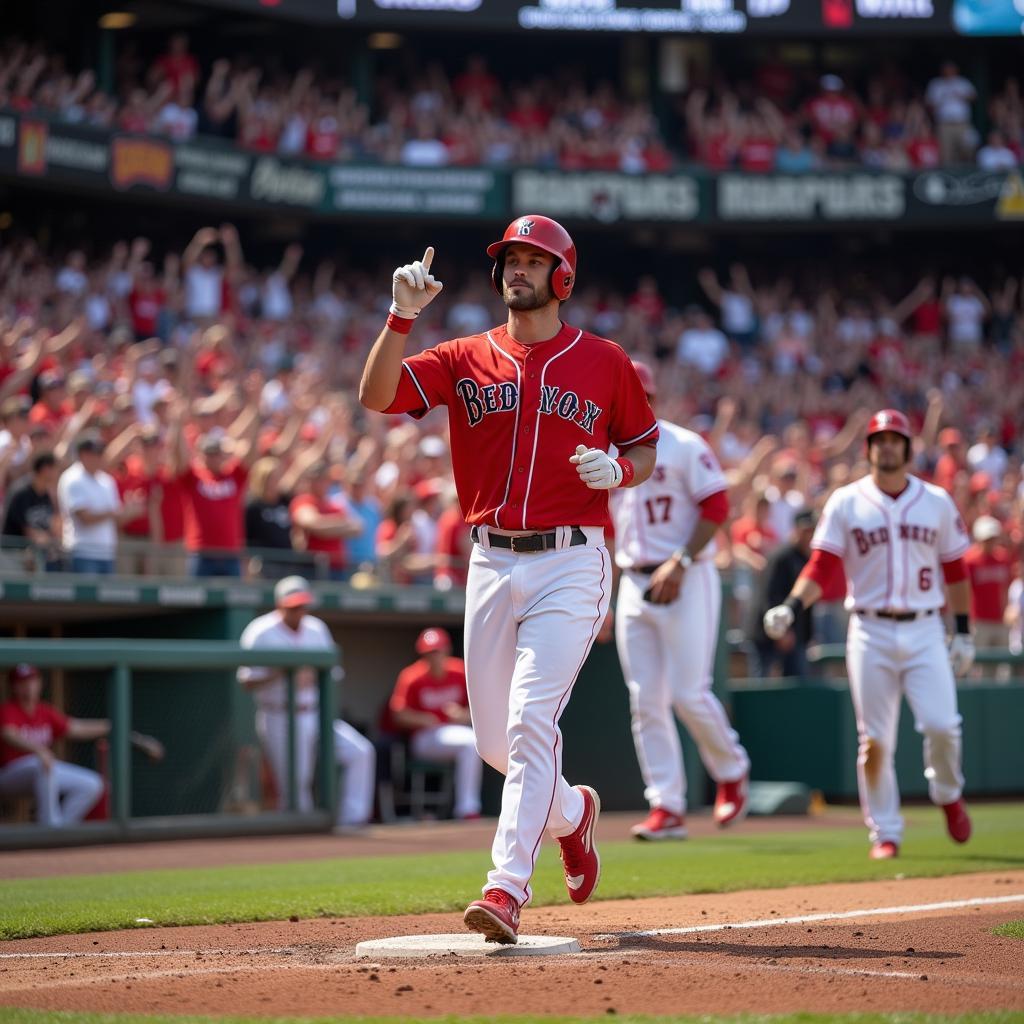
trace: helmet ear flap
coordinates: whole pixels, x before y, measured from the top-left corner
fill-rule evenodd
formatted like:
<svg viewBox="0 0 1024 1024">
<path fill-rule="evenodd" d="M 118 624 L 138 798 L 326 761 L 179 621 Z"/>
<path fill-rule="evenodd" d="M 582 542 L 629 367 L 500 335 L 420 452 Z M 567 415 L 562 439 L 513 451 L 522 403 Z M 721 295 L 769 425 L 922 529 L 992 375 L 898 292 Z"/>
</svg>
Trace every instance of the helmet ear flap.
<svg viewBox="0 0 1024 1024">
<path fill-rule="evenodd" d="M 499 296 L 503 295 L 502 284 L 502 280 L 505 258 L 504 251 L 498 253 L 493 264 L 491 276 L 492 286 Z"/>
<path fill-rule="evenodd" d="M 563 259 L 553 266 L 549 281 L 549 286 L 554 296 L 561 301 L 567 300 L 571 294 L 574 283 L 574 272 L 568 263 Z"/>
</svg>

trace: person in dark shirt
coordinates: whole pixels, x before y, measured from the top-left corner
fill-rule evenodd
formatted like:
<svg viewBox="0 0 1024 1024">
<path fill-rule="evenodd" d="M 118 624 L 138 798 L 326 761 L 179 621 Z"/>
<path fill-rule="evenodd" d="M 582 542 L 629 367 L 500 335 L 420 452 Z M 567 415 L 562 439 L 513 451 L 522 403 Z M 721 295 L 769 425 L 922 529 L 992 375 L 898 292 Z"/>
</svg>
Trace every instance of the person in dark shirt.
<svg viewBox="0 0 1024 1024">
<path fill-rule="evenodd" d="M 33 457 L 31 478 L 11 495 L 4 520 L 2 533 L 4 538 L 20 538 L 27 542 L 28 550 L 37 553 L 36 561 L 48 571 L 59 571 L 62 567 L 60 548 L 61 544 L 61 526 L 55 500 L 55 489 L 59 473 L 55 456 L 49 452 L 42 452 Z"/>
<path fill-rule="evenodd" d="M 282 490 L 282 483 L 292 486 L 290 479 L 283 479 L 281 460 L 271 456 L 265 456 L 256 462 L 251 472 L 247 500 L 244 513 L 245 543 L 251 555 L 259 560 L 259 575 L 263 578 L 276 578 L 296 572 L 310 564 L 303 556 L 293 553 L 292 529 L 293 525 L 289 507 L 290 494 Z M 275 552 L 281 552 L 280 558 L 274 558 Z"/>
<path fill-rule="evenodd" d="M 763 629 L 762 621 L 764 612 L 784 600 L 810 556 L 810 545 L 816 522 L 814 510 L 804 508 L 796 514 L 789 542 L 775 549 L 768 558 L 766 566 L 759 576 L 757 598 L 750 606 L 746 632 L 749 646 L 749 672 L 752 677 L 767 678 L 777 664 L 783 676 L 804 677 L 807 668 L 806 649 L 811 637 L 812 620 L 810 609 L 806 609 L 798 615 L 793 627 L 785 637 L 778 641 L 768 638 Z"/>
</svg>

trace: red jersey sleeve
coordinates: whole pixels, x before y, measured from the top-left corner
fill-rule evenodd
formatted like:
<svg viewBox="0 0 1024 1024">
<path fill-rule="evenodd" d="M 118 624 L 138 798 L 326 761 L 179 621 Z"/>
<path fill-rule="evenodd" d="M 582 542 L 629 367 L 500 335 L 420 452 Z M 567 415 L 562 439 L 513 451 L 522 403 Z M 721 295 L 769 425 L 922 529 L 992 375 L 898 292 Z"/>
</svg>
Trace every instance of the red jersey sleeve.
<svg viewBox="0 0 1024 1024">
<path fill-rule="evenodd" d="M 729 507 L 727 491 L 721 490 L 711 494 L 699 502 L 702 518 L 721 525 L 726 521 L 729 511 Z"/>
<path fill-rule="evenodd" d="M 395 687 L 388 704 L 389 710 L 393 713 L 409 709 L 418 710 L 416 706 L 418 702 L 414 700 L 416 685 L 421 677 L 422 669 L 415 663 L 408 666 L 400 672 Z"/>
<path fill-rule="evenodd" d="M 626 355 L 622 352 L 618 387 L 610 427 L 611 441 L 621 453 L 630 447 L 640 444 L 656 445 L 658 437 L 658 425 L 639 377 Z"/>
<path fill-rule="evenodd" d="M 420 418 L 428 411 L 436 406 L 449 404 L 453 387 L 452 376 L 451 343 L 444 343 L 404 359 L 397 391 L 392 403 L 383 411 L 388 414 L 407 413 L 416 418 Z"/>
</svg>

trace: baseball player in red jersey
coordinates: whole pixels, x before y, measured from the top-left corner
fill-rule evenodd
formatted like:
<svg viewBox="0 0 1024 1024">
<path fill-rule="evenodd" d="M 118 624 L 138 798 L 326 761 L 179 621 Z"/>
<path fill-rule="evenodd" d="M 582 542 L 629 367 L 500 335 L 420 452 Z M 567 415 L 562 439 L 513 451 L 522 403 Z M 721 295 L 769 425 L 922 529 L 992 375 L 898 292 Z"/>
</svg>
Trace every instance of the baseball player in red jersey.
<svg viewBox="0 0 1024 1024">
<path fill-rule="evenodd" d="M 635 370 L 620 346 L 560 321 L 559 306 L 573 291 L 577 254 L 569 234 L 552 219 L 530 214 L 516 219 L 487 251 L 493 261 L 492 280 L 508 308 L 508 322 L 483 334 L 452 340 L 403 360 L 405 340 L 418 315 L 443 287 L 430 273 L 433 251 L 394 272 L 392 311 L 368 358 L 360 386 L 360 401 L 372 410 L 421 416 L 437 405 L 448 405 L 454 475 L 462 509 L 474 539 L 466 591 L 465 659 L 472 721 L 480 756 L 506 776 L 490 871 L 481 899 L 470 904 L 463 916 L 468 927 L 495 942 L 517 942 L 520 910 L 531 898 L 530 880 L 545 830 L 559 841 L 566 885 L 572 902 L 583 903 L 594 893 L 601 872 L 593 835 L 601 804 L 595 791 L 585 786 L 570 786 L 561 775 L 562 740 L 558 722 L 609 606 L 612 573 L 603 533 L 609 523 L 608 490 L 640 484 L 654 469 L 658 427 Z M 615 459 L 607 454 L 611 443 L 622 453 Z"/>
<path fill-rule="evenodd" d="M 901 698 L 905 694 L 914 715 L 916 730 L 924 735 L 923 751 L 931 801 L 944 809 L 949 836 L 962 844 L 971 836 L 971 823 L 962 797 L 961 728 L 954 675 L 964 676 L 975 659 L 969 621 L 970 590 L 963 558 L 968 546 L 967 530 L 952 500 L 946 492 L 907 473 L 912 438 L 908 419 L 897 410 L 884 410 L 874 415 L 867 428 L 868 476 L 836 490 L 827 501 L 812 542 L 812 556 L 785 602 L 765 612 L 764 629 L 771 638 L 781 638 L 793 623 L 795 612 L 816 602 L 828 580 L 841 563 L 847 578 L 846 608 L 851 611 L 846 660 L 859 734 L 858 787 L 875 860 L 897 857 L 904 832 L 894 760 Z M 940 611 L 947 601 L 955 616 L 956 630 L 947 650 Z"/>
<path fill-rule="evenodd" d="M 673 709 L 690 732 L 710 775 L 718 784 L 713 819 L 723 827 L 745 817 L 749 759 L 711 687 L 721 603 L 720 581 L 714 564 L 715 534 L 728 516 L 727 481 L 712 450 L 697 433 L 659 419 L 658 461 L 652 476 L 640 487 L 612 494 L 611 506 L 615 528 L 615 562 L 620 571 L 615 621 L 617 647 L 630 699 L 633 735 L 651 813 L 631 831 L 640 840 L 685 839 L 686 783 Z M 645 364 L 633 362 L 653 406 L 656 389 L 654 374 Z"/>
<path fill-rule="evenodd" d="M 414 647 L 420 658 L 400 672 L 388 708 L 393 724 L 409 734 L 411 752 L 417 758 L 430 761 L 455 762 L 455 817 L 461 821 L 480 818 L 480 791 L 482 766 L 475 747 L 475 737 L 470 724 L 464 662 L 451 656 L 452 643 L 448 632 L 435 626 L 422 630 Z"/>
</svg>

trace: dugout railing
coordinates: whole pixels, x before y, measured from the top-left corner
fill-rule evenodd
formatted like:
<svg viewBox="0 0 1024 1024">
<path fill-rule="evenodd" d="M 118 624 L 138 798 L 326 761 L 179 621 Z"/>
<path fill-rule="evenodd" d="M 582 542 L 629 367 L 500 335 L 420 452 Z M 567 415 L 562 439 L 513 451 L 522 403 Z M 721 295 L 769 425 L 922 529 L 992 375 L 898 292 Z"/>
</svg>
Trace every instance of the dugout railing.
<svg viewBox="0 0 1024 1024">
<path fill-rule="evenodd" d="M 245 650 L 236 643 L 215 641 L 103 639 L 0 640 L 0 671 L 24 661 L 41 669 L 99 670 L 105 683 L 107 715 L 111 722 L 109 741 L 109 820 L 88 822 L 68 827 L 48 828 L 36 825 L 9 825 L 0 827 L 0 849 L 71 845 L 117 841 L 330 830 L 334 819 L 336 778 L 333 725 L 337 705 L 334 672 L 341 654 L 336 646 L 323 650 Z M 131 748 L 133 675 L 137 670 L 175 674 L 211 670 L 233 671 L 244 665 L 286 669 L 289 716 L 287 811 L 267 811 L 251 816 L 214 812 L 209 814 L 133 817 Z M 316 805 L 313 811 L 297 811 L 295 704 L 296 696 L 295 670 L 302 666 L 317 670 L 319 699 L 319 731 Z"/>
</svg>

